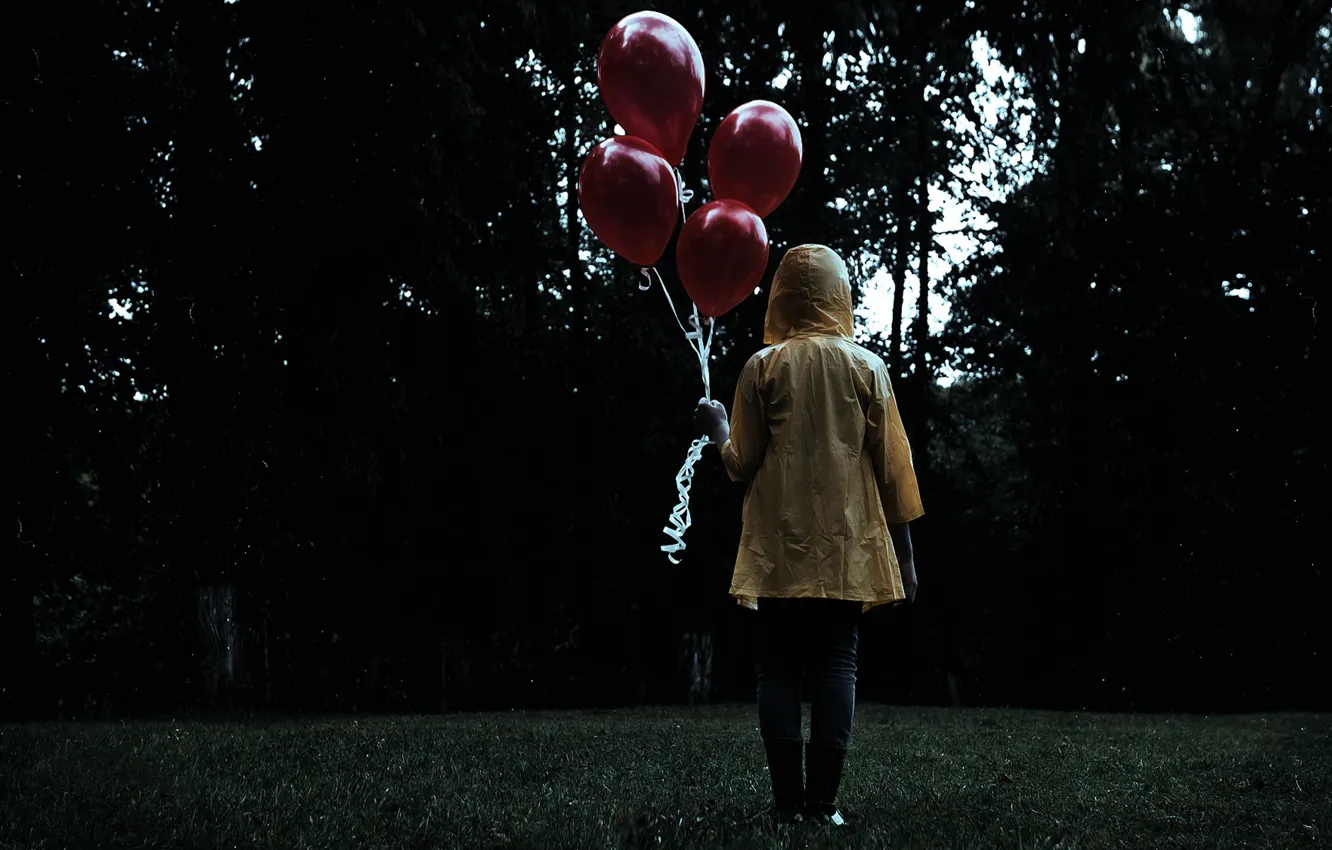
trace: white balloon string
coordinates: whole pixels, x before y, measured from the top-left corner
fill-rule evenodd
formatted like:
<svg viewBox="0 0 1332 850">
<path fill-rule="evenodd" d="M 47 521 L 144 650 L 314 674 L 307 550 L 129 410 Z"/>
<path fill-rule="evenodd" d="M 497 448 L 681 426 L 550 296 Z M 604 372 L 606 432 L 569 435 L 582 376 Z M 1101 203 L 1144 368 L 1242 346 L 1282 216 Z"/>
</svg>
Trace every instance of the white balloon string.
<svg viewBox="0 0 1332 850">
<path fill-rule="evenodd" d="M 672 564 L 680 564 L 680 555 L 686 548 L 683 536 L 693 522 L 689 508 L 690 493 L 696 464 L 701 458 L 705 447 L 713 442 L 708 436 L 702 436 L 692 442 L 682 466 L 676 476 L 678 502 L 668 518 L 668 524 L 662 531 L 674 542 L 660 546 Z M 711 400 L 709 359 L 715 324 L 711 319 L 707 320 L 707 330 L 705 334 L 697 305 L 693 304 L 693 310 L 689 318 L 690 327 L 686 327 L 660 274 L 653 268 L 652 273 L 656 278 L 667 300 L 673 316 L 698 360 L 703 384 L 705 400 Z"/>
<path fill-rule="evenodd" d="M 689 332 L 681 319 L 668 290 L 662 278 L 654 267 L 651 271 L 664 294 L 667 300 L 673 316 L 681 330 L 686 336 L 686 340 L 690 339 Z"/>
<path fill-rule="evenodd" d="M 697 305 L 693 304 L 693 311 L 689 319 L 689 328 L 685 325 L 662 278 L 655 268 L 644 270 L 645 275 L 650 273 L 659 284 L 665 296 L 673 316 L 699 361 L 701 376 L 703 381 L 705 399 L 711 400 L 710 386 L 709 361 L 714 323 L 711 319 L 701 320 Z M 704 323 L 708 328 L 706 335 L 702 329 Z"/>
<path fill-rule="evenodd" d="M 684 535 L 692 523 L 689 502 L 695 468 L 703 453 L 704 448 L 713 442 L 708 436 L 701 436 L 692 442 L 683 464 L 675 478 L 678 500 L 668 519 L 668 525 L 662 530 L 673 542 L 661 546 L 671 563 L 677 565 L 681 563 L 681 554 L 686 548 Z M 705 400 L 711 401 L 711 391 L 709 361 L 715 323 L 712 319 L 702 320 L 696 303 L 689 318 L 689 328 L 682 320 L 662 277 L 655 267 L 640 269 L 644 281 L 639 284 L 640 291 L 651 289 L 654 279 L 659 284 L 666 298 L 672 314 L 699 362 Z M 687 219 L 686 203 L 692 201 L 695 192 L 685 187 L 682 172 L 675 168 L 682 226 Z M 705 322 L 707 326 L 706 335 L 703 329 Z"/>
</svg>

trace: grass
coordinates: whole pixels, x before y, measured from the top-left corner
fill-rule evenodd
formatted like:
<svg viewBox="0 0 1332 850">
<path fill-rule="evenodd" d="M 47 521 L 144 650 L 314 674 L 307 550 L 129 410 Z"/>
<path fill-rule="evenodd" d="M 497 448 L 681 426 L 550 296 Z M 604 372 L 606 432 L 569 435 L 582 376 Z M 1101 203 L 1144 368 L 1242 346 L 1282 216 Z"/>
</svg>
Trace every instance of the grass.
<svg viewBox="0 0 1332 850">
<path fill-rule="evenodd" d="M 1332 722 L 1326 715 L 1288 714 L 1217 717 L 1076 715 L 1010 710 L 901 709 L 861 705 L 839 803 L 852 825 L 831 835 L 822 827 L 772 827 L 765 818 L 770 792 L 753 706 L 390 718 L 32 724 L 0 726 L 0 848 L 440 848 L 776 847 L 1287 848 L 1326 846 L 1332 833 Z"/>
</svg>

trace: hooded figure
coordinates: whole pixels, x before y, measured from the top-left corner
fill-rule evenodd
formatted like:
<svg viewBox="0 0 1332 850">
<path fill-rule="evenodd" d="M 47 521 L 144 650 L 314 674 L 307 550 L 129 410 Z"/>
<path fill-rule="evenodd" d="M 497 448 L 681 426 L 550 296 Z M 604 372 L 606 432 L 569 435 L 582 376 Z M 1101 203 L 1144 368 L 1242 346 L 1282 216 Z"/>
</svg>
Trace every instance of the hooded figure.
<svg viewBox="0 0 1332 850">
<path fill-rule="evenodd" d="M 853 341 L 852 297 L 846 266 L 834 251 L 821 245 L 802 245 L 787 252 L 773 279 L 764 330 L 765 348 L 749 359 L 739 379 L 731 413 L 729 438 L 720 449 L 729 477 L 748 484 L 743 513 L 743 530 L 730 593 L 740 604 L 757 609 L 757 598 L 819 598 L 860 601 L 863 611 L 907 598 L 888 525 L 908 522 L 924 515 L 909 447 L 885 362 Z"/>
</svg>

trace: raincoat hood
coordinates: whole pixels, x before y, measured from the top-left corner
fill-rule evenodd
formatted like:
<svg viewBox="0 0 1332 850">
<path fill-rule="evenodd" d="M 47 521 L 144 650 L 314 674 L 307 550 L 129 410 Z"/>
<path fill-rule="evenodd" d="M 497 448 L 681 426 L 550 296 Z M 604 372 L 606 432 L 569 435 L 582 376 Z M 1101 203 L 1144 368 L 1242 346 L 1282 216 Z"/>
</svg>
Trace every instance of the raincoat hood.
<svg viewBox="0 0 1332 850">
<path fill-rule="evenodd" d="M 798 336 L 825 335 L 853 339 L 854 331 L 851 290 L 846 266 L 838 254 L 827 246 L 808 244 L 789 249 L 781 262 L 772 282 L 764 330 L 764 345 L 773 345 Z"/>
</svg>

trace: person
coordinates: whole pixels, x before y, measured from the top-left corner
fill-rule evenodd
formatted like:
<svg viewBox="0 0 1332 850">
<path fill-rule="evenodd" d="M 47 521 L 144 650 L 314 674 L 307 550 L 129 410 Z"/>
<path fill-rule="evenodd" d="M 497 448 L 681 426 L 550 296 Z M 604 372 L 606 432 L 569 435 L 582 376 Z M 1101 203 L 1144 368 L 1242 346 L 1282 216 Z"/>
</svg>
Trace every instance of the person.
<svg viewBox="0 0 1332 850">
<path fill-rule="evenodd" d="M 740 545 L 729 593 L 742 605 L 757 610 L 761 650 L 758 701 L 760 731 L 771 775 L 775 818 L 783 824 L 806 820 L 840 826 L 846 822 L 834 804 L 852 734 L 859 617 L 872 608 L 915 599 L 917 577 L 908 523 L 924 515 L 909 446 L 887 369 L 882 359 L 854 342 L 852 300 L 846 265 L 832 249 L 819 245 L 800 245 L 786 253 L 772 282 L 761 350 L 748 360 L 738 380 L 730 420 L 723 405 L 702 399 L 694 415 L 697 426 L 718 445 L 729 478 L 747 484 Z M 810 741 L 804 746 L 805 774 L 802 778 L 801 690 L 802 674 L 811 700 Z"/>
</svg>

